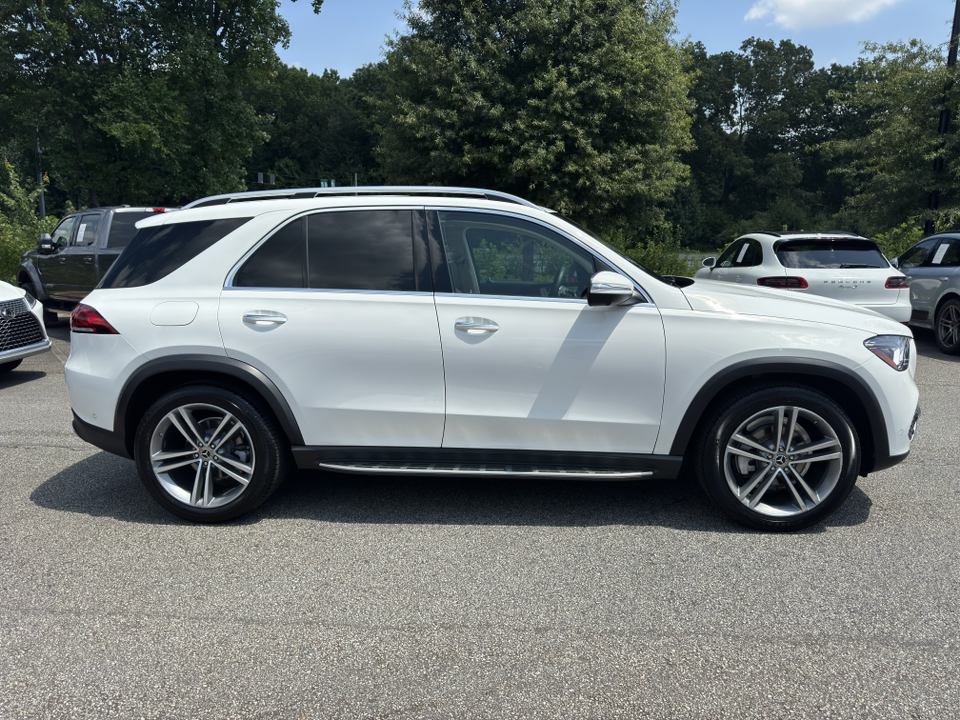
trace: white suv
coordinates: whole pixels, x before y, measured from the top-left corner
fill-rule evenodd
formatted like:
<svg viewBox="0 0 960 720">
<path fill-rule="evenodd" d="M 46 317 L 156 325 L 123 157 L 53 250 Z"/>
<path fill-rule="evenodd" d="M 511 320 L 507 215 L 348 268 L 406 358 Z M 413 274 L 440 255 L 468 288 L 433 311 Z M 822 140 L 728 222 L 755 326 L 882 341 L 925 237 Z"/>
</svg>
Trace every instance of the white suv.
<svg viewBox="0 0 960 720">
<path fill-rule="evenodd" d="M 907 457 L 918 414 L 914 343 L 905 326 L 835 300 L 797 297 L 780 291 L 658 277 L 559 216 L 511 195 L 455 188 L 340 188 L 226 195 L 196 201 L 177 213 L 143 220 L 137 235 L 101 283 L 72 314 L 72 349 L 65 372 L 79 436 L 102 448 L 133 459 L 146 487 L 167 510 L 193 521 L 225 521 L 252 510 L 267 498 L 292 466 L 356 473 L 597 479 L 675 478 L 686 460 L 709 496 L 736 520 L 759 529 L 797 529 L 820 521 L 845 501 L 858 476 L 889 467 Z"/>
<path fill-rule="evenodd" d="M 694 278 L 756 285 L 830 297 L 873 310 L 899 322 L 907 322 L 911 315 L 910 293 L 906 276 L 890 264 L 874 241 L 845 232 L 814 233 L 804 232 L 754 232 L 738 238 L 717 258 L 709 257 L 703 260 L 703 267 L 696 271 Z"/>
</svg>

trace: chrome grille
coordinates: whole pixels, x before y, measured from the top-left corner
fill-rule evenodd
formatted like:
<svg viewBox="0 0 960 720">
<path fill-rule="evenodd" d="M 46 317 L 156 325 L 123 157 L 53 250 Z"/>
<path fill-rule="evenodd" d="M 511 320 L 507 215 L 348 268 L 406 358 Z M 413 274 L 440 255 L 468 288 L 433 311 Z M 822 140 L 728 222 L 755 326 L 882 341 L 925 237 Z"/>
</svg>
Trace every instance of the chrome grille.
<svg viewBox="0 0 960 720">
<path fill-rule="evenodd" d="M 23 299 L 0 302 L 0 352 L 16 349 L 43 342 L 46 338 L 41 324 L 30 311 Z"/>
</svg>

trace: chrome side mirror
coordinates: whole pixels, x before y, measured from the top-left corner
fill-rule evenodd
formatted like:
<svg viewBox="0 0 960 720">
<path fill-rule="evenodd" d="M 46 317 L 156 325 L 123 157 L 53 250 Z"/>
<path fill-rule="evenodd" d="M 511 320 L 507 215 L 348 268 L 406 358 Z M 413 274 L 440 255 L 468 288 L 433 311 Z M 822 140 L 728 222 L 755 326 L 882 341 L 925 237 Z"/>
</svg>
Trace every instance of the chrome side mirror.
<svg viewBox="0 0 960 720">
<path fill-rule="evenodd" d="M 592 307 L 612 306 L 633 304 L 642 300 L 642 296 L 637 292 L 632 281 L 624 276 L 612 271 L 602 271 L 593 275 L 590 280 L 590 285 L 587 292 L 588 305 Z"/>
</svg>

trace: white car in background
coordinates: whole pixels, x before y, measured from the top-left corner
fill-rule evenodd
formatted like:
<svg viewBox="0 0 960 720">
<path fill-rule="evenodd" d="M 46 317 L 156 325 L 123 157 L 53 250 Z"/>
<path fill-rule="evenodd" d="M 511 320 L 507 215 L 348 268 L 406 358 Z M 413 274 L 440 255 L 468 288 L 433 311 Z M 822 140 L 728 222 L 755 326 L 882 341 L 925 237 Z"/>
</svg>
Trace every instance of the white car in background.
<svg viewBox="0 0 960 720">
<path fill-rule="evenodd" d="M 0 375 L 13 370 L 20 365 L 24 358 L 46 351 L 50 348 L 50 342 L 46 333 L 42 319 L 43 310 L 41 305 L 33 296 L 21 289 L 0 280 Z"/>
<path fill-rule="evenodd" d="M 890 467 L 907 457 L 918 419 L 915 347 L 908 327 L 846 303 L 765 289 L 657 276 L 575 225 L 525 200 L 497 192 L 459 188 L 350 188 L 231 194 L 198 200 L 180 211 L 148 218 L 98 287 L 71 314 L 71 353 L 64 369 L 78 435 L 100 448 L 134 459 L 141 481 L 160 504 L 180 517 L 205 523 L 229 520 L 257 508 L 295 466 L 347 473 L 605 480 L 677 478 L 686 460 L 710 498 L 737 521 L 763 530 L 794 530 L 819 522 L 843 504 L 858 476 Z"/>
<path fill-rule="evenodd" d="M 792 290 L 802 294 L 815 294 L 848 302 L 880 313 L 898 322 L 908 322 L 911 316 L 910 294 L 907 277 L 888 262 L 874 241 L 853 234 L 841 232 L 817 233 L 799 233 L 754 232 L 740 237 L 724 250 L 719 258 L 709 257 L 703 260 L 703 267 L 695 273 L 694 278 Z"/>
</svg>

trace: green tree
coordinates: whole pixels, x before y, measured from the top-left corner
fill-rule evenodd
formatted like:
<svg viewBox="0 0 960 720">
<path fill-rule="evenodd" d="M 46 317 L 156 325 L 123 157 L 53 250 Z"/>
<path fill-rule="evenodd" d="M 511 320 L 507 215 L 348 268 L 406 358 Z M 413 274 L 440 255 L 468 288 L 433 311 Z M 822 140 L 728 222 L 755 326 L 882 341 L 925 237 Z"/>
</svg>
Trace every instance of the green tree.
<svg viewBox="0 0 960 720">
<path fill-rule="evenodd" d="M 255 78 L 277 63 L 274 45 L 288 42 L 289 29 L 272 0 L 44 0 L 8 0 L 0 6 L 0 77 L 6 84 L 0 92 L 0 145 L 16 144 L 32 148 L 37 129 L 54 184 L 83 204 L 181 202 L 203 194 L 243 188 L 246 175 L 244 164 L 255 146 L 264 141 L 266 124 L 242 94 Z"/>
<path fill-rule="evenodd" d="M 683 66 L 684 51 L 673 42 L 675 7 L 673 0 L 571 0 L 539 1 L 503 0 L 422 0 L 415 11 L 407 2 L 408 33 L 389 42 L 385 99 L 378 108 L 382 137 L 377 151 L 388 182 L 481 185 L 525 196 L 602 230 L 628 225 L 632 233 L 645 234 L 663 220 L 663 207 L 687 170 L 677 154 L 690 145 L 688 88 L 691 81 Z"/>
<path fill-rule="evenodd" d="M 39 218 L 37 210 L 37 199 L 40 192 L 40 188 L 32 188 L 16 171 L 15 167 L 5 159 L 0 169 L 0 280 L 15 283 L 16 273 L 22 253 L 35 245 L 41 233 L 51 231 L 57 223 L 56 217 Z"/>
<path fill-rule="evenodd" d="M 960 152 L 960 137 L 954 129 L 941 137 L 938 132 L 940 111 L 945 107 L 951 110 L 955 125 L 960 116 L 960 87 L 956 82 L 956 68 L 948 68 L 940 48 L 914 40 L 908 42 L 866 46 L 862 77 L 844 100 L 851 108 L 867 116 L 864 137 L 836 139 L 823 147 L 835 164 L 833 172 L 855 187 L 857 191 L 847 201 L 848 213 L 861 221 L 860 231 L 872 233 L 899 226 L 909 218 L 915 223 L 955 215 L 960 208 L 960 165 L 955 160 Z M 927 208 L 928 196 L 933 189 L 941 193 L 940 209 L 936 212 Z M 944 171 L 937 172 L 933 166 L 938 158 L 944 162 Z"/>
</svg>

